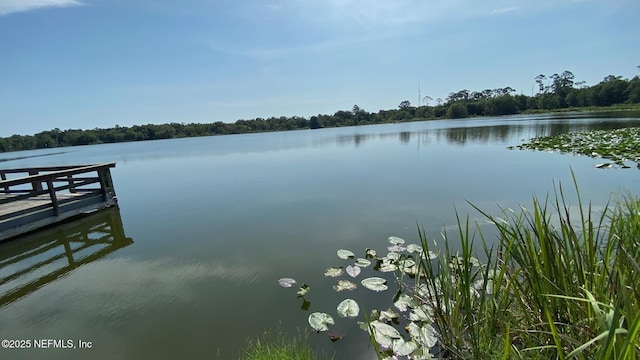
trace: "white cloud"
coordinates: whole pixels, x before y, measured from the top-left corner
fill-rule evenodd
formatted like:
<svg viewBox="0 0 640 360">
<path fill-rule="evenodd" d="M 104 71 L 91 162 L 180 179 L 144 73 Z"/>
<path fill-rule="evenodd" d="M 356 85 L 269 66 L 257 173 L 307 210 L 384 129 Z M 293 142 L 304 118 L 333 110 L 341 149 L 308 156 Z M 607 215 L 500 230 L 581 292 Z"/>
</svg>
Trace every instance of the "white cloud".
<svg viewBox="0 0 640 360">
<path fill-rule="evenodd" d="M 41 8 L 52 7 L 61 7 L 80 6 L 84 4 L 78 0 L 0 0 L 0 16 L 18 12 L 21 12 L 33 10 Z"/>
<path fill-rule="evenodd" d="M 492 15 L 498 15 L 507 13 L 512 12 L 518 9 L 517 7 L 507 7 L 509 8 L 504 8 L 492 10 L 490 13 Z"/>
</svg>

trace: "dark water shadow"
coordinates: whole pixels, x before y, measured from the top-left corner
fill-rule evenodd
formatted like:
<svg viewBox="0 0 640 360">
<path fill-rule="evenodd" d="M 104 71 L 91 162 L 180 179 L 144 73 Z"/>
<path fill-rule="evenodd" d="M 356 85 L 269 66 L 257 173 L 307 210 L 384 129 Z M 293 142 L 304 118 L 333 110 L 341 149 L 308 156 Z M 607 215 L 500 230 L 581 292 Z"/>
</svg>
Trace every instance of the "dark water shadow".
<svg viewBox="0 0 640 360">
<path fill-rule="evenodd" d="M 9 158 L 0 158 L 0 162 L 4 162 L 9 161 L 18 160 L 30 158 L 40 157 L 56 155 L 62 154 L 66 153 L 66 151 L 62 151 L 62 152 L 49 153 L 45 154 L 32 155 L 28 156 L 24 156 Z"/>
<path fill-rule="evenodd" d="M 40 231 L 0 244 L 0 308 L 26 296 L 56 280 L 67 275 L 78 268 L 101 258 L 117 250 L 133 244 L 133 240 L 125 236 L 119 209 L 112 207 L 51 228 Z"/>
</svg>

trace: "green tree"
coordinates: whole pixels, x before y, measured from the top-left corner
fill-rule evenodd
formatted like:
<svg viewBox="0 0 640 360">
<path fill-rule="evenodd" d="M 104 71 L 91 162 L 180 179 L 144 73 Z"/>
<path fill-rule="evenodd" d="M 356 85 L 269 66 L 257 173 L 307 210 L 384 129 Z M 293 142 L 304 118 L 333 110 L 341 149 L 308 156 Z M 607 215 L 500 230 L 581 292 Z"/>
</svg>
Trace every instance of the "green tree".
<svg viewBox="0 0 640 360">
<path fill-rule="evenodd" d="M 455 104 L 451 104 L 446 112 L 446 117 L 451 119 L 464 118 L 468 117 L 468 111 L 467 106 L 466 104 L 458 103 L 453 103 Z"/>
</svg>

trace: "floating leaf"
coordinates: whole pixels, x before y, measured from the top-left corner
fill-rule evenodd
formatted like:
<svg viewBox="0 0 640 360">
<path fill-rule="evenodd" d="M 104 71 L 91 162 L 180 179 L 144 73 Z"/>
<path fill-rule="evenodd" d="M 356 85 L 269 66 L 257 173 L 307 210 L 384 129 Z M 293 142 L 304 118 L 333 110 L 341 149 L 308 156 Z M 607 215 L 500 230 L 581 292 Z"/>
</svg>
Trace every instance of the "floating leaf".
<svg viewBox="0 0 640 360">
<path fill-rule="evenodd" d="M 362 268 L 369 266 L 371 263 L 372 262 L 368 260 L 363 258 L 358 258 L 356 262 L 355 261 L 355 265 L 359 267 L 364 267 Z"/>
<path fill-rule="evenodd" d="M 337 251 L 337 254 L 339 258 L 344 259 L 355 258 L 355 254 L 352 251 L 341 249 Z"/>
<path fill-rule="evenodd" d="M 329 277 L 338 277 L 342 275 L 343 274 L 343 270 L 342 267 L 338 268 L 330 267 L 331 268 L 327 268 L 324 274 L 324 276 Z"/>
<path fill-rule="evenodd" d="M 383 262 L 385 260 L 391 261 L 395 261 L 399 260 L 400 256 L 402 256 L 398 253 L 396 252 L 390 252 L 383 258 Z"/>
<path fill-rule="evenodd" d="M 410 320 L 415 322 L 420 321 L 425 322 L 429 322 L 429 323 L 433 321 L 432 317 L 425 310 L 422 306 L 418 306 L 411 311 L 409 315 Z"/>
<path fill-rule="evenodd" d="M 407 329 L 413 340 L 419 345 L 424 347 L 431 348 L 437 343 L 436 332 L 434 328 L 429 324 L 423 324 L 421 327 L 414 323 L 410 323 L 407 327 Z"/>
<path fill-rule="evenodd" d="M 414 244 L 410 244 L 406 246 L 406 250 L 410 253 L 414 253 L 415 252 L 420 253 L 422 252 L 422 248 L 420 245 Z"/>
<path fill-rule="evenodd" d="M 310 288 L 307 284 L 303 284 L 300 288 L 298 292 L 297 293 L 299 297 L 303 297 L 305 295 L 309 292 Z"/>
<path fill-rule="evenodd" d="M 389 243 L 393 245 L 401 245 L 405 243 L 405 240 L 401 238 L 394 236 L 392 236 L 388 238 Z"/>
<path fill-rule="evenodd" d="M 469 262 L 472 266 L 476 267 L 480 267 L 481 265 L 480 261 L 476 258 L 475 257 L 471 257 L 469 258 Z"/>
<path fill-rule="evenodd" d="M 278 280 L 278 283 L 280 286 L 288 288 L 288 287 L 292 287 L 296 284 L 296 280 L 295 280 L 291 278 L 282 278 Z"/>
<path fill-rule="evenodd" d="M 357 288 L 356 284 L 348 280 L 339 280 L 336 285 L 333 286 L 334 290 L 338 292 L 345 290 L 353 290 Z"/>
<path fill-rule="evenodd" d="M 396 244 L 398 245 L 393 245 L 388 247 L 388 251 L 395 252 L 402 252 L 406 250 L 406 247 L 402 245 L 400 245 Z"/>
<path fill-rule="evenodd" d="M 337 307 L 337 312 L 340 317 L 346 317 L 353 318 L 358 316 L 359 312 L 359 306 L 356 301 L 355 301 L 351 299 L 344 299 Z"/>
<path fill-rule="evenodd" d="M 389 308 L 389 309 L 381 311 L 379 316 L 379 320 L 382 321 L 393 321 L 397 319 L 398 319 L 399 315 L 393 309 Z"/>
<path fill-rule="evenodd" d="M 361 272 L 361 268 L 357 266 L 351 266 L 351 265 L 346 267 L 346 271 L 351 277 L 356 278 Z"/>
<path fill-rule="evenodd" d="M 387 347 L 391 347 L 394 339 L 401 339 L 402 337 L 396 328 L 380 321 L 376 320 L 371 322 L 370 326 L 373 331 L 375 339 L 380 346 Z"/>
<path fill-rule="evenodd" d="M 377 254 L 376 250 L 368 248 L 365 251 L 366 257 L 369 258 L 375 258 Z"/>
<path fill-rule="evenodd" d="M 328 331 L 328 325 L 332 325 L 335 323 L 333 318 L 329 315 L 325 313 L 315 312 L 310 314 L 308 318 L 308 322 L 311 327 L 317 332 L 324 331 Z"/>
<path fill-rule="evenodd" d="M 383 291 L 388 289 L 388 286 L 386 284 L 387 281 L 385 279 L 377 277 L 371 277 L 361 281 L 361 283 L 365 288 L 378 292 Z"/>
<path fill-rule="evenodd" d="M 416 265 L 415 261 L 411 259 L 403 259 L 398 261 L 398 266 L 401 268 L 414 267 L 412 266 Z"/>
<path fill-rule="evenodd" d="M 392 349 L 395 355 L 400 356 L 407 356 L 413 353 L 418 347 L 416 343 L 412 341 L 406 341 L 403 339 L 394 339 L 392 345 Z"/>
<path fill-rule="evenodd" d="M 398 298 L 394 303 L 395 307 L 402 312 L 406 312 L 409 308 L 413 308 L 417 307 L 417 304 L 413 298 L 408 295 L 403 293 Z"/>
<path fill-rule="evenodd" d="M 391 262 L 383 261 L 380 265 L 378 269 L 381 272 L 391 272 L 397 270 L 397 266 Z"/>
</svg>

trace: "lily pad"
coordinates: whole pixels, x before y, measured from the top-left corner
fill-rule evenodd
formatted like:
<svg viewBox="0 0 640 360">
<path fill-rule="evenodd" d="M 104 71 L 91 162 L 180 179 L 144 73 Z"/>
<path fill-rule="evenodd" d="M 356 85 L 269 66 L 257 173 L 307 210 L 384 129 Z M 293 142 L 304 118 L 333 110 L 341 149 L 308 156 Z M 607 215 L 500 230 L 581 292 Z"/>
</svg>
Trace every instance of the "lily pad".
<svg viewBox="0 0 640 360">
<path fill-rule="evenodd" d="M 398 319 L 399 315 L 398 313 L 393 310 L 394 309 L 389 308 L 389 309 L 381 311 L 379 316 L 379 320 L 384 322 L 393 321 L 397 319 Z"/>
<path fill-rule="evenodd" d="M 357 266 L 354 266 L 350 265 L 346 267 L 346 270 L 347 274 L 354 278 L 356 278 L 361 272 L 361 268 Z"/>
<path fill-rule="evenodd" d="M 345 290 L 353 290 L 357 288 L 356 284 L 348 280 L 339 280 L 336 285 L 333 286 L 334 290 L 338 292 Z"/>
<path fill-rule="evenodd" d="M 351 251 L 343 249 L 341 249 L 337 251 L 337 256 L 342 259 L 344 259 L 355 258 L 355 254 Z"/>
<path fill-rule="evenodd" d="M 400 258 L 401 255 L 399 253 L 395 252 L 389 252 L 383 259 L 383 260 L 396 261 Z"/>
<path fill-rule="evenodd" d="M 401 238 L 394 236 L 390 236 L 388 239 L 389 243 L 393 245 L 401 245 L 405 243 L 405 240 Z"/>
<path fill-rule="evenodd" d="M 413 252 L 420 253 L 423 251 L 421 246 L 416 244 L 410 244 L 406 246 L 406 250 L 410 253 L 415 253 Z"/>
<path fill-rule="evenodd" d="M 392 263 L 387 261 L 383 261 L 380 265 L 378 269 L 381 272 L 391 272 L 397 270 L 397 266 L 396 265 Z"/>
<path fill-rule="evenodd" d="M 331 268 L 327 268 L 324 274 L 324 276 L 329 277 L 338 277 L 342 275 L 343 274 L 343 270 L 342 267 L 338 268 L 330 267 Z"/>
<path fill-rule="evenodd" d="M 408 310 L 410 308 L 412 309 L 418 306 L 415 300 L 408 295 L 403 293 L 398 298 L 394 303 L 394 305 L 399 311 L 404 312 Z"/>
<path fill-rule="evenodd" d="M 292 287 L 296 284 L 296 280 L 295 280 L 291 278 L 282 278 L 278 280 L 278 284 L 283 287 L 287 288 Z"/>
<path fill-rule="evenodd" d="M 392 346 L 393 340 L 402 338 L 398 330 L 392 326 L 377 320 L 371 322 L 370 326 L 373 331 L 375 339 L 379 345 L 387 348 Z"/>
<path fill-rule="evenodd" d="M 377 254 L 376 250 L 368 248 L 365 250 L 365 254 L 367 258 L 375 258 Z"/>
<path fill-rule="evenodd" d="M 407 329 L 412 338 L 418 345 L 428 348 L 432 348 L 437 343 L 436 330 L 429 324 L 424 324 L 420 326 L 412 322 L 407 327 Z"/>
<path fill-rule="evenodd" d="M 415 322 L 419 321 L 431 323 L 433 320 L 431 316 L 422 306 L 418 306 L 411 311 L 409 317 L 410 320 Z"/>
<path fill-rule="evenodd" d="M 317 312 L 313 312 L 315 313 L 310 314 L 308 318 L 308 323 L 314 330 L 318 332 L 322 331 L 326 331 L 330 328 L 327 326 L 335 324 L 334 319 L 329 315 L 325 313 Z"/>
<path fill-rule="evenodd" d="M 413 353 L 418 347 L 416 343 L 412 341 L 406 341 L 403 339 L 395 339 L 392 344 L 392 349 L 395 355 L 400 356 L 407 356 Z"/>
<path fill-rule="evenodd" d="M 369 266 L 371 263 L 372 262 L 368 260 L 363 258 L 358 258 L 356 262 L 355 263 L 356 266 L 364 268 L 365 267 Z"/>
<path fill-rule="evenodd" d="M 303 297 L 309 292 L 310 288 L 307 284 L 303 284 L 300 288 L 297 294 L 299 297 Z"/>
<path fill-rule="evenodd" d="M 373 291 L 380 292 L 388 289 L 388 286 L 386 284 L 387 280 L 379 277 L 372 277 L 361 280 L 361 283 L 364 287 Z"/>
<path fill-rule="evenodd" d="M 358 316 L 359 314 L 359 306 L 356 301 L 355 301 L 351 299 L 344 299 L 337 307 L 337 312 L 340 317 L 346 317 L 353 318 Z"/>
<path fill-rule="evenodd" d="M 406 247 L 402 245 L 397 244 L 388 247 L 388 251 L 395 252 L 402 252 L 406 250 Z"/>
</svg>

